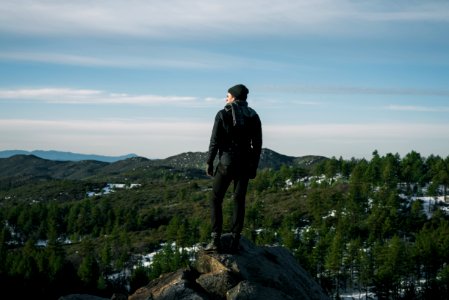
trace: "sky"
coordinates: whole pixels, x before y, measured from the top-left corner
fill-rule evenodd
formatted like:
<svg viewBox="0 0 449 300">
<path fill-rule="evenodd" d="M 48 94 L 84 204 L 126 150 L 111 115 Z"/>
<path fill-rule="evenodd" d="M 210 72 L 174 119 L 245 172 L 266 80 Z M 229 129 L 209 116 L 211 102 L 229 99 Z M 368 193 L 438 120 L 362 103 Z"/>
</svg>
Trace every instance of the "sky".
<svg viewBox="0 0 449 300">
<path fill-rule="evenodd" d="M 224 106 L 227 89 L 240 82 L 249 88 L 248 103 L 261 117 L 263 129 L 263 147 L 290 156 L 319 155 L 340 158 L 371 158 L 375 149 L 381 155 L 398 153 L 402 157 L 414 150 L 425 157 L 432 155 L 449 156 L 449 2 L 441 0 L 416 1 L 412 0 L 330 0 L 226 1 L 80 0 L 0 0 L 0 150 L 54 150 L 103 155 L 121 155 L 132 153 L 152 159 L 163 158 L 189 151 L 207 151 L 215 114 Z"/>
</svg>

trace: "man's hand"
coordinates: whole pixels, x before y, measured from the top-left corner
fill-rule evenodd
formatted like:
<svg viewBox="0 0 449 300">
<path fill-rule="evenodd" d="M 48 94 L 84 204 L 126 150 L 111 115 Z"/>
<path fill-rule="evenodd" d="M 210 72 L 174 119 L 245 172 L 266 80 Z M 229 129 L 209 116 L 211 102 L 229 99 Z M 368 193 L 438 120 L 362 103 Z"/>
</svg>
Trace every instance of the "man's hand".
<svg viewBox="0 0 449 300">
<path fill-rule="evenodd" d="M 206 171 L 207 175 L 213 177 L 214 173 L 213 175 L 214 171 L 214 167 L 213 164 L 208 164 L 207 167 Z"/>
</svg>

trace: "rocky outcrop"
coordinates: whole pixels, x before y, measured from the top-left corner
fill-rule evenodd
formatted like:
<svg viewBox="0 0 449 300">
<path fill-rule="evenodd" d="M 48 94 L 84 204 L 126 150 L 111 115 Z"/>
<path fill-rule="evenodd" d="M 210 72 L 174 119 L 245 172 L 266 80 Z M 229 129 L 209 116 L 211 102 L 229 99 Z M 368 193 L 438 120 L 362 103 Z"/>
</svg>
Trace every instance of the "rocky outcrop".
<svg viewBox="0 0 449 300">
<path fill-rule="evenodd" d="M 297 262 L 290 252 L 284 248 L 268 246 L 259 247 L 242 237 L 240 250 L 237 254 L 199 252 L 195 266 L 191 268 L 182 269 L 175 272 L 162 275 L 128 297 L 129 300 L 159 300 L 178 299 L 182 300 L 207 299 L 234 299 L 257 300 L 262 299 L 266 300 L 277 299 L 329 299 L 318 284 L 312 278 Z M 223 245 L 228 245 L 230 241 L 230 235 L 223 235 L 222 240 Z"/>
<path fill-rule="evenodd" d="M 59 300 L 108 300 L 108 298 L 104 298 L 92 295 L 86 294 L 71 294 L 69 295 L 63 296 L 58 299 Z"/>
</svg>

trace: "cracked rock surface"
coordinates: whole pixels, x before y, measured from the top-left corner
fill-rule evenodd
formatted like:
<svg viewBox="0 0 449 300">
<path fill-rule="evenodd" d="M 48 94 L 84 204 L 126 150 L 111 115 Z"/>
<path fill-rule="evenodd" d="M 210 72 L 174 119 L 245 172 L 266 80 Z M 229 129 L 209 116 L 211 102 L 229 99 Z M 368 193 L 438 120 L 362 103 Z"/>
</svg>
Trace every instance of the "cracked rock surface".
<svg viewBox="0 0 449 300">
<path fill-rule="evenodd" d="M 224 253 L 211 253 L 199 251 L 196 264 L 193 268 L 187 268 L 162 275 L 128 297 L 129 300 L 161 300 L 176 299 L 185 300 L 208 299 L 236 299 L 255 300 L 263 299 L 267 300 L 290 299 L 329 299 L 320 286 L 298 263 L 290 252 L 286 248 L 275 246 L 257 246 L 245 238 L 241 238 L 239 253 L 231 254 L 226 253 L 226 247 L 230 241 L 231 235 L 222 235 L 221 240 L 225 248 Z"/>
</svg>

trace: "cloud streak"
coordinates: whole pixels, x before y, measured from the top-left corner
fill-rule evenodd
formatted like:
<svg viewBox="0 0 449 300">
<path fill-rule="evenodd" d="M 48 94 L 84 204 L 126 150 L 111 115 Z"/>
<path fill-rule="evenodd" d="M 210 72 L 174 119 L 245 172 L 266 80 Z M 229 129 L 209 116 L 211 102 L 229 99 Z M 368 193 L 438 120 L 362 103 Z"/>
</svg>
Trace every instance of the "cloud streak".
<svg viewBox="0 0 449 300">
<path fill-rule="evenodd" d="M 163 158 L 186 151 L 205 151 L 207 146 L 210 124 L 198 122 L 185 122 L 170 120 L 48 120 L 17 119 L 0 120 L 0 149 L 54 149 L 81 152 L 119 154 L 134 152 L 146 157 L 157 158 Z"/>
<path fill-rule="evenodd" d="M 157 105 L 166 104 L 178 106 L 207 105 L 208 101 L 203 101 L 195 97 L 183 96 L 170 96 L 148 95 L 131 95 L 124 93 L 109 93 L 98 90 L 82 89 L 60 88 L 40 88 L 36 89 L 27 89 L 5 90 L 0 90 L 0 100 L 27 101 L 34 101 L 59 104 L 93 104 L 100 105 L 115 104 L 138 105 Z"/>
<path fill-rule="evenodd" d="M 0 30 L 4 32 L 51 35 L 127 35 L 163 38 L 174 35 L 178 37 L 210 35 L 214 33 L 238 33 L 244 36 L 248 34 L 264 35 L 278 32 L 301 33 L 312 33 L 329 31 L 358 30 L 355 26 L 341 26 L 342 21 L 347 24 L 359 24 L 393 22 L 423 21 L 428 22 L 447 22 L 449 18 L 449 4 L 442 1 L 395 1 L 394 7 L 386 1 L 375 4 L 368 2 L 361 3 L 345 0 L 292 1 L 288 0 L 277 1 L 275 6 L 271 1 L 265 0 L 243 2 L 235 0 L 224 1 L 183 1 L 179 0 L 165 1 L 145 1 L 141 0 L 125 1 L 114 0 L 92 1 L 85 0 L 73 1 L 55 1 L 17 0 L 3 3 L 0 9 Z"/>
<path fill-rule="evenodd" d="M 323 155 L 328 157 L 335 156 L 342 156 L 347 159 L 351 157 L 370 159 L 372 151 L 377 150 L 383 153 L 397 153 L 404 155 L 414 150 L 425 156 L 432 154 L 439 154 L 445 157 L 449 152 L 441 153 L 440 149 L 449 149 L 449 126 L 445 124 L 413 123 L 348 123 L 344 124 L 316 124 L 300 125 L 268 126 L 264 127 L 265 146 L 283 153 L 293 155 Z M 297 149 L 296 153 L 292 153 L 292 149 Z"/>
<path fill-rule="evenodd" d="M 138 120 L 122 120 L 118 119 L 100 120 L 43 120 L 21 119 L 2 119 L 0 123 L 0 149 L 50 149 L 65 150 L 113 155 L 134 152 L 145 157 L 162 158 L 188 151 L 207 151 L 212 123 L 208 122 L 190 122 L 158 119 Z M 375 123 L 353 124 L 327 124 L 289 125 L 264 125 L 264 147 L 290 155 L 298 156 L 311 154 L 328 156 L 351 155 L 357 158 L 369 158 L 373 150 L 404 154 L 414 149 L 424 155 L 435 153 L 435 147 L 444 147 L 449 150 L 449 127 L 445 124 Z M 427 141 L 438 141 L 431 144 Z"/>
<path fill-rule="evenodd" d="M 443 107 L 434 107 L 436 106 L 429 107 L 423 106 L 403 105 L 390 105 L 385 108 L 388 110 L 397 111 L 418 112 L 435 112 L 442 113 L 449 112 L 449 106 Z"/>
<path fill-rule="evenodd" d="M 0 52 L 0 60 L 9 60 L 38 62 L 43 63 L 64 64 L 68 65 L 89 66 L 113 66 L 118 67 L 129 66 L 130 64 L 125 64 L 121 61 L 116 59 L 116 60 L 102 58 L 91 56 L 74 55 L 61 53 L 48 53 L 24 52 L 16 51 L 14 52 Z"/>
<path fill-rule="evenodd" d="M 351 95 L 387 95 L 410 96 L 426 96 L 449 97 L 449 90 L 435 89 L 400 88 L 387 88 L 371 87 L 349 86 L 332 86 L 324 85 L 320 86 L 292 85 L 265 85 L 259 87 L 262 91 L 278 93 L 279 92 L 290 93 L 313 94 Z"/>
<path fill-rule="evenodd" d="M 20 51 L 6 52 L 8 51 L 0 51 L 0 61 L 21 61 L 66 65 L 96 67 L 106 67 L 123 68 L 142 69 L 167 68 L 204 70 L 219 69 L 231 69 L 233 65 L 238 65 L 244 68 L 250 67 L 254 69 L 264 68 L 279 69 L 286 66 L 286 63 L 275 62 L 268 60 L 263 60 L 247 57 L 243 57 L 189 49 L 178 47 L 172 48 L 162 48 L 158 51 L 150 50 L 144 54 L 139 53 L 137 54 L 130 53 L 127 55 L 120 54 L 98 55 L 90 53 L 87 55 L 75 55 L 70 53 L 71 50 L 59 50 L 59 52 L 40 52 L 38 49 L 32 52 Z"/>
</svg>

